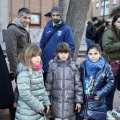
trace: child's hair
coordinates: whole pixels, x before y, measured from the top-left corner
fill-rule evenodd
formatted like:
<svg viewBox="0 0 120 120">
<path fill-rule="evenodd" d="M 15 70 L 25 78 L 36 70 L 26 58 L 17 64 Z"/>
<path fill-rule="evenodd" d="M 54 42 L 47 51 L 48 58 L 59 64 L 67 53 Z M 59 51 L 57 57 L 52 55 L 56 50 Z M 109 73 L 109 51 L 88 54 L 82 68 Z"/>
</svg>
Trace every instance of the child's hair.
<svg viewBox="0 0 120 120">
<path fill-rule="evenodd" d="M 99 53 L 101 53 L 101 49 L 99 45 L 95 43 L 94 43 L 90 45 L 87 50 L 87 55 L 89 51 L 90 50 L 95 48 L 98 52 L 99 50 Z"/>
<path fill-rule="evenodd" d="M 55 56 L 56 58 L 58 53 L 64 53 L 62 52 L 66 53 L 69 53 L 70 56 L 71 49 L 69 45 L 65 42 L 60 42 L 57 47 L 55 54 Z"/>
<path fill-rule="evenodd" d="M 32 68 L 31 63 L 31 59 L 36 56 L 39 55 L 40 57 L 41 53 L 42 53 L 40 48 L 38 48 L 40 47 L 34 44 L 27 44 L 23 49 L 21 53 L 19 54 L 18 59 L 19 61 L 29 68 Z"/>
</svg>

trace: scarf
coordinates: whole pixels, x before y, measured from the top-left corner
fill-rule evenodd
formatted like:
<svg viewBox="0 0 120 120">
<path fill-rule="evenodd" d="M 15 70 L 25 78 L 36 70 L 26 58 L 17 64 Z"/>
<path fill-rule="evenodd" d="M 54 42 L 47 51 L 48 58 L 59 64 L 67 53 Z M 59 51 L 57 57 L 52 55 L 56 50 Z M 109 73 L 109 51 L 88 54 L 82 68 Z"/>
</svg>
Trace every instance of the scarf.
<svg viewBox="0 0 120 120">
<path fill-rule="evenodd" d="M 100 69 L 104 67 L 105 61 L 103 57 L 101 56 L 97 62 L 93 62 L 89 60 L 88 56 L 86 56 L 86 73 L 89 75 L 94 75 L 98 68 L 99 69 Z"/>
<path fill-rule="evenodd" d="M 36 70 L 37 71 L 43 70 L 42 69 L 40 64 L 34 65 L 36 64 L 31 64 Z"/>
<path fill-rule="evenodd" d="M 23 26 L 23 25 L 20 20 L 16 17 L 12 22 L 13 23 L 17 25 L 19 27 L 21 27 L 27 30 L 28 30 L 28 28 Z"/>
</svg>

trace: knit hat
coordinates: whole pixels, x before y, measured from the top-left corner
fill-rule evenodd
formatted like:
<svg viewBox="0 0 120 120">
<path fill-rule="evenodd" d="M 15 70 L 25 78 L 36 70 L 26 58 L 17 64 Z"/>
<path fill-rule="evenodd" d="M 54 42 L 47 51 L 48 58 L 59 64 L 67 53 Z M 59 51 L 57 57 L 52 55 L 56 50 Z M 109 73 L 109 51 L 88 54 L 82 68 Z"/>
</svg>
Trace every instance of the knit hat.
<svg viewBox="0 0 120 120">
<path fill-rule="evenodd" d="M 62 8 L 59 6 L 55 6 L 51 9 L 51 13 L 55 12 L 61 15 L 59 16 L 62 16 Z"/>
</svg>

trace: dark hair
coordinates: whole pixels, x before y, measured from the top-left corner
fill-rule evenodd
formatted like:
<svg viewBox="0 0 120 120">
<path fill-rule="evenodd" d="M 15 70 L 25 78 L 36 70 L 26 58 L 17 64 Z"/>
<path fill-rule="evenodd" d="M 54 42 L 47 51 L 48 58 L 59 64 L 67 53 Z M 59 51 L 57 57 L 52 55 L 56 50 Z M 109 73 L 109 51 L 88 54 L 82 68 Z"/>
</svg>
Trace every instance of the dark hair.
<svg viewBox="0 0 120 120">
<path fill-rule="evenodd" d="M 93 17 L 92 20 L 93 22 L 99 19 L 97 17 Z"/>
<path fill-rule="evenodd" d="M 97 30 L 97 32 L 104 32 L 104 31 L 106 27 L 104 24 L 100 26 Z"/>
<path fill-rule="evenodd" d="M 106 21 L 105 24 L 107 26 L 109 26 L 110 21 Z"/>
<path fill-rule="evenodd" d="M 97 29 L 98 28 L 105 23 L 103 22 L 105 21 L 98 20 L 97 24 L 96 25 Z"/>
<path fill-rule="evenodd" d="M 19 16 L 23 16 L 23 13 L 31 14 L 30 10 L 27 8 L 22 8 L 18 10 L 18 14 Z"/>
<path fill-rule="evenodd" d="M 95 43 L 94 43 L 90 45 L 87 50 L 87 55 L 89 51 L 90 50 L 94 48 L 98 51 L 101 52 L 101 49 L 99 45 Z"/>
<path fill-rule="evenodd" d="M 69 53 L 70 55 L 71 50 L 70 46 L 65 42 L 60 42 L 57 47 L 55 54 L 55 58 L 59 52 L 63 53 L 61 52 Z"/>
<path fill-rule="evenodd" d="M 115 27 L 114 23 L 116 22 L 119 17 L 120 19 L 120 14 L 115 14 L 117 15 L 114 15 L 112 22 L 112 26 Z"/>
</svg>

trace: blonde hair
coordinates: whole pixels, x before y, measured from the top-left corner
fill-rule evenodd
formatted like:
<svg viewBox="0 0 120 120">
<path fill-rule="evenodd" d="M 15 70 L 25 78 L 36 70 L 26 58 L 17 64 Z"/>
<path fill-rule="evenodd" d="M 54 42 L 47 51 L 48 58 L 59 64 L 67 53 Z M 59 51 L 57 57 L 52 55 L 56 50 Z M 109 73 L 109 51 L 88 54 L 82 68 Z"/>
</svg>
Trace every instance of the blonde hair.
<svg viewBox="0 0 120 120">
<path fill-rule="evenodd" d="M 34 69 L 33 68 L 31 65 L 31 59 L 36 56 L 39 55 L 41 55 L 42 52 L 40 48 L 38 48 L 40 47 L 34 44 L 27 44 L 23 49 L 21 53 L 19 54 L 18 58 L 19 62 L 20 62 L 26 66 L 30 69 Z M 42 62 L 42 61 L 41 60 L 41 62 Z"/>
</svg>

